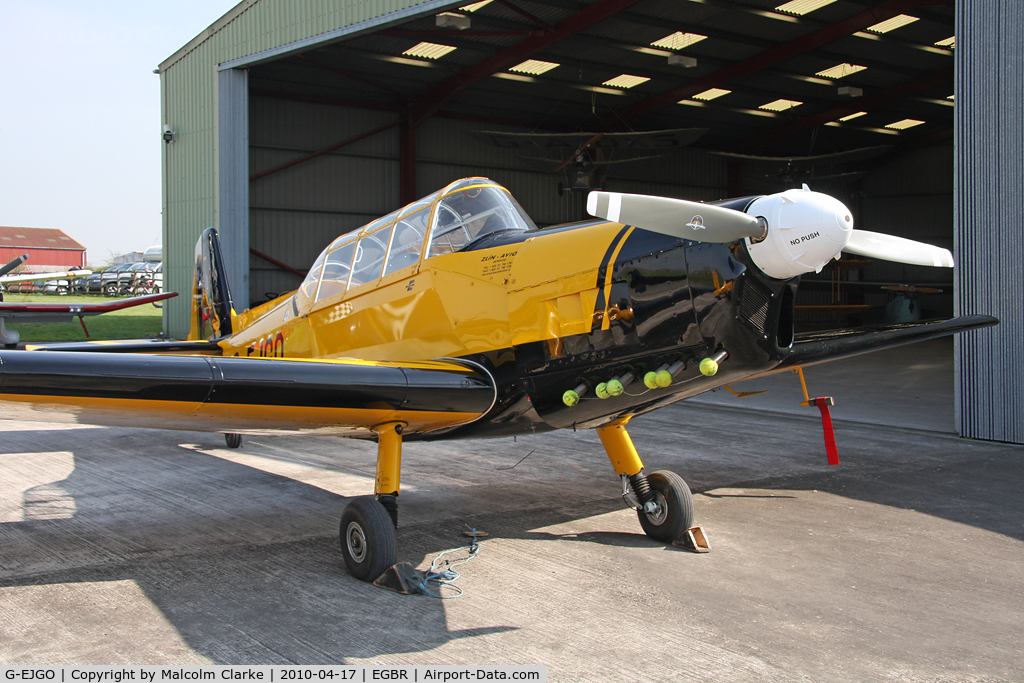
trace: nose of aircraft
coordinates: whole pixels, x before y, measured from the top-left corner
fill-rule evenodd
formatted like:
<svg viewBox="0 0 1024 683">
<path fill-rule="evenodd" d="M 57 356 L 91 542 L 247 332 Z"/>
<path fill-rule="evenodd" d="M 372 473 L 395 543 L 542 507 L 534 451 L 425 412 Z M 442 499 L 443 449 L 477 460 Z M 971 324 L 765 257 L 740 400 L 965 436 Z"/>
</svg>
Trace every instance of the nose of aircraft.
<svg viewBox="0 0 1024 683">
<path fill-rule="evenodd" d="M 821 208 L 820 222 L 823 232 L 841 249 L 849 240 L 852 233 L 853 225 L 852 212 L 840 201 L 830 196 L 819 193 L 812 193 L 820 204 Z"/>
</svg>

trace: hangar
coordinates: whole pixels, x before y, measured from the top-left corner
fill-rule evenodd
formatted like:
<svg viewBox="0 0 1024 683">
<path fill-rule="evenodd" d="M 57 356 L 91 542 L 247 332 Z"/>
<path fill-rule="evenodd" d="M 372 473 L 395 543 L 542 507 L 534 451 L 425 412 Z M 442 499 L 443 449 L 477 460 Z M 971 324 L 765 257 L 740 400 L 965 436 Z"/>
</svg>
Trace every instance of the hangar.
<svg viewBox="0 0 1024 683">
<path fill-rule="evenodd" d="M 483 174 L 507 186 L 540 225 L 583 219 L 585 194 L 573 185 L 702 200 L 774 192 L 804 183 L 840 198 L 853 209 L 858 226 L 953 248 L 959 265 L 952 275 L 892 264 L 868 264 L 853 273 L 822 273 L 816 286 L 801 287 L 804 305 L 867 307 L 863 316 L 879 315 L 888 295 L 874 285 L 897 282 L 943 290 L 915 301 L 927 316 L 974 312 L 999 316 L 1000 327 L 966 335 L 956 343 L 958 423 L 963 436 L 1024 443 L 1023 252 L 1017 207 L 1023 175 L 1022 56 L 1024 8 L 1011 0 L 866 0 L 492 0 L 472 3 L 435 0 L 244 0 L 160 65 L 163 131 L 163 227 L 168 287 L 183 293 L 191 289 L 193 244 L 205 226 L 220 229 L 235 301 L 239 309 L 293 288 L 327 242 L 459 177 Z M 612 133 L 684 129 L 653 151 L 611 144 Z M 165 307 L 165 332 L 181 338 L 189 329 L 185 296 Z"/>
</svg>

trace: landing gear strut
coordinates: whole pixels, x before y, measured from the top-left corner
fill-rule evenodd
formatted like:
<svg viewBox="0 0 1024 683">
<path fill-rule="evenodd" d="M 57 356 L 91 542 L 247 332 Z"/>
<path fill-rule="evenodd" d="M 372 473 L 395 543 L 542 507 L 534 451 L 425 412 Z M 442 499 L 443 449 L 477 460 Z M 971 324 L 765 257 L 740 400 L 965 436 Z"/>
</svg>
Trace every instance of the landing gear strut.
<svg viewBox="0 0 1024 683">
<path fill-rule="evenodd" d="M 397 503 L 400 480 L 401 448 L 403 423 L 388 423 L 374 428 L 378 435 L 378 452 L 375 495 L 358 497 L 348 504 L 342 514 L 339 532 L 341 549 L 347 569 L 352 576 L 363 581 L 372 582 L 383 574 L 388 568 L 396 563 L 397 551 L 395 532 L 398 512 Z"/>
<path fill-rule="evenodd" d="M 638 519 L 646 535 L 660 542 L 672 543 L 693 526 L 694 511 L 691 490 L 679 475 L 669 471 L 659 471 L 646 475 L 641 461 L 625 428 L 630 418 L 625 417 L 597 430 L 613 466 L 622 479 L 623 497 L 629 506 L 637 510 Z"/>
</svg>

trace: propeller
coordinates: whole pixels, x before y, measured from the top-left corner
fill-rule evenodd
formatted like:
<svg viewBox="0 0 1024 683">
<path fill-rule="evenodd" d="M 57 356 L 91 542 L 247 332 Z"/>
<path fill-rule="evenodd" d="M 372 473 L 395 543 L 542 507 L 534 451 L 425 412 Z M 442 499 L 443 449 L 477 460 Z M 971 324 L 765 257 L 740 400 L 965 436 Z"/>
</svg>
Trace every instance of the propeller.
<svg viewBox="0 0 1024 683">
<path fill-rule="evenodd" d="M 952 253 L 946 249 L 894 236 L 862 230 L 853 230 L 849 241 L 842 251 L 868 257 L 913 265 L 941 267 L 954 267 Z"/>
<path fill-rule="evenodd" d="M 953 267 L 952 255 L 948 250 L 923 243 L 884 234 L 853 229 L 852 213 L 843 203 L 828 195 L 812 191 L 804 184 L 802 189 L 796 189 L 757 198 L 742 212 L 719 206 L 663 197 L 607 192 L 593 192 L 588 196 L 587 209 L 591 215 L 679 238 L 703 242 L 728 243 L 748 237 L 747 248 L 753 261 L 765 274 L 778 279 L 788 279 L 809 272 L 818 272 L 843 251 L 872 258 L 914 265 Z"/>
<path fill-rule="evenodd" d="M 0 269 L 0 276 L 6 275 L 17 267 L 22 263 L 30 257 L 27 253 L 23 255 L 14 259 Z"/>
<path fill-rule="evenodd" d="M 761 238 L 766 234 L 766 228 L 755 216 L 723 207 L 684 200 L 670 198 L 600 191 L 589 193 L 586 210 L 592 215 L 616 222 L 620 222 L 674 237 L 704 242 L 729 243 L 746 237 Z"/>
</svg>

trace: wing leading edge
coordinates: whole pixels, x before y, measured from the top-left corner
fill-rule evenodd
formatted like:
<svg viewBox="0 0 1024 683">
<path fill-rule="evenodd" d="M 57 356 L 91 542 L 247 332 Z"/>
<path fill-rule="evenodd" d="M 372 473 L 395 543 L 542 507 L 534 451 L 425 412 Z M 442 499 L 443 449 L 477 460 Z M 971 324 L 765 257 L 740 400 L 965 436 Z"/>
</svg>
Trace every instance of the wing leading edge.
<svg viewBox="0 0 1024 683">
<path fill-rule="evenodd" d="M 930 323 L 916 323 L 888 326 L 831 331 L 798 336 L 789 354 L 773 372 L 796 366 L 807 366 L 832 361 L 886 348 L 893 347 L 998 324 L 999 320 L 991 316 L 971 315 Z"/>
<path fill-rule="evenodd" d="M 135 297 L 125 298 L 103 303 L 12 302 L 0 302 L 0 317 L 23 322 L 70 322 L 77 318 L 105 313 L 159 301 L 177 296 L 177 292 L 165 292 Z"/>
<path fill-rule="evenodd" d="M 52 351 L 0 351 L 0 401 L 4 406 L 1 416 L 11 419 L 50 419 L 54 413 L 72 416 L 72 421 L 90 424 L 245 433 L 288 432 L 372 436 L 371 427 L 387 422 L 406 422 L 405 434 L 427 433 L 455 427 L 478 419 L 493 406 L 496 396 L 494 381 L 485 371 L 455 362 L 388 363 L 351 360 L 303 360 L 293 359 L 155 355 L 132 353 L 83 353 Z"/>
</svg>

